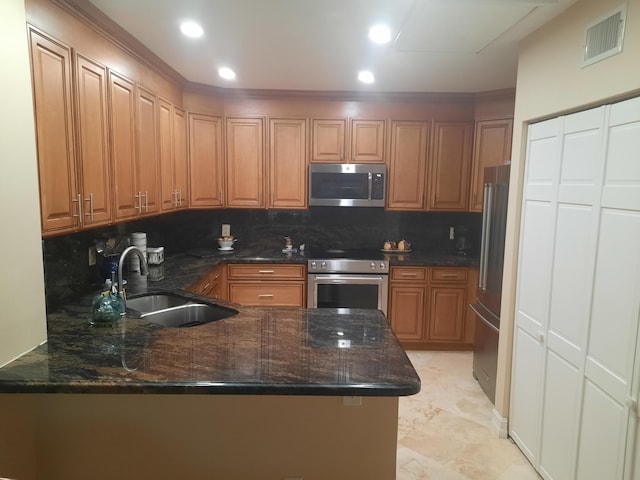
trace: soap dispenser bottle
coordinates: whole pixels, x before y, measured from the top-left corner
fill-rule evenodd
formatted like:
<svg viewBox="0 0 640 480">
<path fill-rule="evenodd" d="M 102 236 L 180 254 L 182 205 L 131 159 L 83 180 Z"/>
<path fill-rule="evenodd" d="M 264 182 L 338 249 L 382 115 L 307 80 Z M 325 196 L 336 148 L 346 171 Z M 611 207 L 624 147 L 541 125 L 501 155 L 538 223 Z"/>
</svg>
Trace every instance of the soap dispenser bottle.
<svg viewBox="0 0 640 480">
<path fill-rule="evenodd" d="M 100 294 L 94 297 L 92 303 L 92 317 L 90 323 L 96 325 L 112 324 L 122 317 L 125 313 L 125 304 L 123 299 L 118 295 L 115 280 L 115 273 L 112 273 L 111 280 L 107 279 Z"/>
</svg>

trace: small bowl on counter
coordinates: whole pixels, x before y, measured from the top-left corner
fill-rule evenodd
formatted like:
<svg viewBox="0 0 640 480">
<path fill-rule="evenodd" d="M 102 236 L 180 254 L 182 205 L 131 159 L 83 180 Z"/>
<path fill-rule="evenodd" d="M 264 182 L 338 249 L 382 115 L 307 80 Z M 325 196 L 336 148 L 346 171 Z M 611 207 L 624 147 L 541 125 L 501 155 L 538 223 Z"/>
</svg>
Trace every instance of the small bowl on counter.
<svg viewBox="0 0 640 480">
<path fill-rule="evenodd" d="M 232 250 L 233 248 L 232 249 L 233 244 L 238 240 L 233 237 L 222 237 L 218 238 L 219 249 L 222 250 Z"/>
</svg>

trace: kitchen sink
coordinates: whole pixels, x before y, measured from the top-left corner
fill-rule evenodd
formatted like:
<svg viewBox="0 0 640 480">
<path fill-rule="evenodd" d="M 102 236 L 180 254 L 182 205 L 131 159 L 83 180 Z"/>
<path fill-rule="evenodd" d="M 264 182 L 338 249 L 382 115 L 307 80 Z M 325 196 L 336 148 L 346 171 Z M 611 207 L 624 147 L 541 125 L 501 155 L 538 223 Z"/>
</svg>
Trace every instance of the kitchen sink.
<svg viewBox="0 0 640 480">
<path fill-rule="evenodd" d="M 151 322 L 167 327 L 188 327 L 201 325 L 233 316 L 237 314 L 237 310 L 216 305 L 212 305 L 193 303 L 188 303 L 183 305 L 160 310 L 142 315 L 142 317 Z"/>
<path fill-rule="evenodd" d="M 153 294 L 127 299 L 126 306 L 129 313 L 137 317 L 145 319 L 153 323 L 167 327 L 188 327 L 201 325 L 236 315 L 238 311 L 233 309 L 213 304 L 199 303 L 190 298 L 170 293 L 163 293 L 159 294 Z"/>
<path fill-rule="evenodd" d="M 173 294 L 164 293 L 160 294 L 153 294 L 127 299 L 126 304 L 127 309 L 132 310 L 140 314 L 143 314 L 183 305 L 191 302 L 191 299 Z"/>
</svg>

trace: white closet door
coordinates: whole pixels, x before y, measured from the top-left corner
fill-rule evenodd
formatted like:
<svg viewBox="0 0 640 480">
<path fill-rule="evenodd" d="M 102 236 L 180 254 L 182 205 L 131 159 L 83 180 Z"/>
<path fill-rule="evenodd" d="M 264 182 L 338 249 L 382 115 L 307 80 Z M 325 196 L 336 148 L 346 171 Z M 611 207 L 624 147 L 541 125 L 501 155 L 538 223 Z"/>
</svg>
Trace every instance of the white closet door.
<svg viewBox="0 0 640 480">
<path fill-rule="evenodd" d="M 548 325 L 544 349 L 545 361 L 539 469 L 544 478 L 561 480 L 574 478 L 580 409 L 575 407 L 580 405 L 584 372 L 584 359 L 588 337 L 591 292 L 598 227 L 598 208 L 604 165 L 603 139 L 605 108 L 601 107 L 564 117 L 560 176 L 557 195 L 555 239 L 552 265 L 551 294 Z"/>
<path fill-rule="evenodd" d="M 543 477 L 549 480 L 640 480 L 640 451 L 638 408 L 640 384 L 640 98 L 630 100 L 530 125 L 523 205 L 516 300 L 511 402 L 510 434 Z"/>
<path fill-rule="evenodd" d="M 632 458 L 636 456 L 637 412 L 633 412 L 633 402 L 638 400 L 637 384 L 632 383 L 638 343 L 638 325 L 640 317 L 640 98 L 610 106 L 610 112 L 604 184 L 602 191 L 601 220 L 596 259 L 591 324 L 585 371 L 586 380 L 584 392 L 578 460 L 578 478 L 586 480 L 608 478 L 614 479 L 631 478 Z M 640 471 L 636 470 L 635 478 L 640 477 Z"/>
<path fill-rule="evenodd" d="M 554 119 L 530 126 L 526 170 L 525 197 L 523 202 L 522 225 L 518 274 L 517 303 L 515 323 L 510 423 L 510 435 L 533 464 L 537 465 L 539 454 L 540 424 L 544 362 L 543 348 L 544 336 L 547 329 L 555 219 L 553 204 L 557 192 L 561 147 L 561 120 Z"/>
</svg>

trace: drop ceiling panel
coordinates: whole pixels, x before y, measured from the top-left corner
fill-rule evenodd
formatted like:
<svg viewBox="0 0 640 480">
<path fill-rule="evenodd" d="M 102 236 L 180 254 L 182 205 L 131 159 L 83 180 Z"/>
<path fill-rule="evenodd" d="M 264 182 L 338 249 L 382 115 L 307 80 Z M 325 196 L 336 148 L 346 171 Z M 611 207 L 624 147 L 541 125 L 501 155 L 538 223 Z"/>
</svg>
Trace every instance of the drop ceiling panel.
<svg viewBox="0 0 640 480">
<path fill-rule="evenodd" d="M 425 1 L 417 3 L 415 9 L 408 18 L 395 43 L 395 47 L 400 51 L 417 52 L 444 52 L 477 53 L 489 45 L 538 7 L 527 2 L 481 1 Z"/>
</svg>

